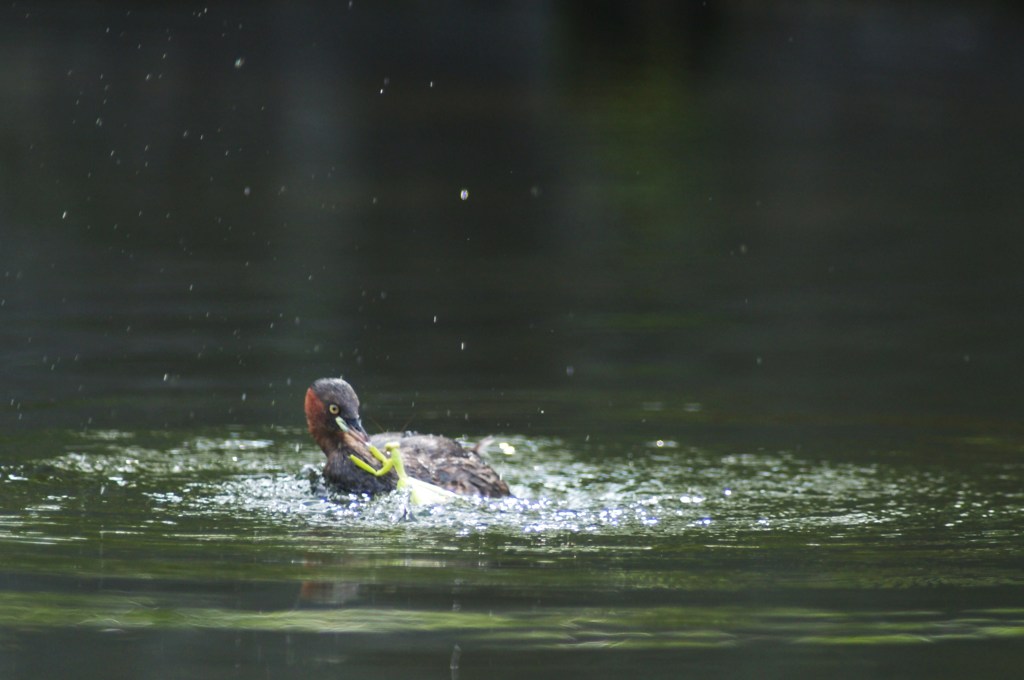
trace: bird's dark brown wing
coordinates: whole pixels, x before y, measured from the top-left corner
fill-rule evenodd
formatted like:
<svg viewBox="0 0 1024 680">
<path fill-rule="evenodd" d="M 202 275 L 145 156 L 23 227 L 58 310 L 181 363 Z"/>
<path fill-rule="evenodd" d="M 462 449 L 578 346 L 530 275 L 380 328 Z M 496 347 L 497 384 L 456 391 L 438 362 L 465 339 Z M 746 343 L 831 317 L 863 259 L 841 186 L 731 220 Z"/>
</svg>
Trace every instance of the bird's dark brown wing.
<svg viewBox="0 0 1024 680">
<path fill-rule="evenodd" d="M 383 450 L 388 441 L 398 443 L 406 471 L 410 476 L 436 485 L 459 494 L 499 498 L 511 495 L 508 486 L 492 468 L 474 451 L 466 449 L 454 440 L 434 435 L 384 433 L 371 437 L 373 444 Z"/>
</svg>

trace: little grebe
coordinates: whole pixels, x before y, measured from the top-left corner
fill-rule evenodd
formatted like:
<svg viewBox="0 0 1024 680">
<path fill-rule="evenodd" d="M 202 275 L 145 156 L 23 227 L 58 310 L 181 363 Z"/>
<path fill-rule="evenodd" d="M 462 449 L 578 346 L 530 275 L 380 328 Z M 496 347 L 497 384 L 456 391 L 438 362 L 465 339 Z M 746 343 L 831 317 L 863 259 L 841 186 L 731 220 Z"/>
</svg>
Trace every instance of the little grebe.
<svg viewBox="0 0 1024 680">
<path fill-rule="evenodd" d="M 454 440 L 434 435 L 384 433 L 369 437 L 362 426 L 359 415 L 359 400 L 353 388 L 341 378 L 323 378 L 314 382 L 305 395 L 305 410 L 308 429 L 327 457 L 323 472 L 326 481 L 339 490 L 350 493 L 376 494 L 396 490 L 399 478 L 394 470 L 378 477 L 357 466 L 349 457 L 356 456 L 372 467 L 380 467 L 380 462 L 369 452 L 370 443 L 383 451 L 387 443 L 396 441 L 408 476 L 460 494 L 498 498 L 510 495 L 508 486 L 491 467 L 486 464 L 475 450 L 467 449 Z"/>
</svg>

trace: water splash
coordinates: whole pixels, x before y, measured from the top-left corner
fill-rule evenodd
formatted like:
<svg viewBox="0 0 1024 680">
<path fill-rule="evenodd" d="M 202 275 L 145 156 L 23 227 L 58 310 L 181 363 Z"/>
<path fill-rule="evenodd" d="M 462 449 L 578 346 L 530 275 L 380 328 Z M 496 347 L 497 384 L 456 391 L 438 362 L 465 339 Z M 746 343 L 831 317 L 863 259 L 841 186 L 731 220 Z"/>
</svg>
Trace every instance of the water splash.
<svg viewBox="0 0 1024 680">
<path fill-rule="evenodd" d="M 939 470 L 896 465 L 840 463 L 804 458 L 789 452 L 718 453 L 659 440 L 624 445 L 617 455 L 598 454 L 560 440 L 511 436 L 492 446 L 489 456 L 510 484 L 514 498 L 493 500 L 470 499 L 445 507 L 412 508 L 400 493 L 384 499 L 333 496 L 324 489 L 317 470 L 323 455 L 308 444 L 302 431 L 276 429 L 269 432 L 176 438 L 173 433 L 100 431 L 80 435 L 72 450 L 47 460 L 0 467 L 0 482 L 9 491 L 24 485 L 26 495 L 54 499 L 25 505 L 38 510 L 25 519 L 65 511 L 94 494 L 131 493 L 140 505 L 124 508 L 124 523 L 142 525 L 152 516 L 174 517 L 176 521 L 211 521 L 240 528 L 239 536 L 246 536 L 245 526 L 282 527 L 301 531 L 343 525 L 370 532 L 404 523 L 409 531 L 530 536 L 586 535 L 632 539 L 684 536 L 710 543 L 729 543 L 757 535 L 811 533 L 821 538 L 907 534 L 926 526 L 976 527 L 983 522 L 989 530 L 1020 518 L 1022 499 L 988 495 L 978 481 Z M 72 489 L 71 493 L 53 493 L 55 486 Z"/>
</svg>

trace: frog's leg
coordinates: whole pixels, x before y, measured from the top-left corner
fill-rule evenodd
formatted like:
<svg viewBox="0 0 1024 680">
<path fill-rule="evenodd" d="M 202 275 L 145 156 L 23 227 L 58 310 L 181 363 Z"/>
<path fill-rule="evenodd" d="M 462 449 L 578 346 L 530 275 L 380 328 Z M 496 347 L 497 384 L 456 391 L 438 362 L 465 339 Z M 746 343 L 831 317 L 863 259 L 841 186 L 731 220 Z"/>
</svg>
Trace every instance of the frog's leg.
<svg viewBox="0 0 1024 680">
<path fill-rule="evenodd" d="M 370 443 L 369 448 L 370 452 L 376 459 L 382 463 L 382 467 L 379 470 L 374 468 L 366 462 L 353 454 L 349 456 L 350 460 L 359 468 L 377 477 L 380 477 L 388 473 L 395 465 L 394 459 L 387 456 L 381 452 L 374 446 Z"/>
</svg>

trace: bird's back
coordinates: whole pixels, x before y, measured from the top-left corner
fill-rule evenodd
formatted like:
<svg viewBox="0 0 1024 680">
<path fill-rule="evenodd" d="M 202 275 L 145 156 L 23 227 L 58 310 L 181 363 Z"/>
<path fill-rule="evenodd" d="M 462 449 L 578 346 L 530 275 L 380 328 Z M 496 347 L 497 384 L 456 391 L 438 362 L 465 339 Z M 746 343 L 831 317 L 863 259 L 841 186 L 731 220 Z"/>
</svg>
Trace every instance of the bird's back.
<svg viewBox="0 0 1024 680">
<path fill-rule="evenodd" d="M 406 471 L 412 477 L 431 483 L 459 494 L 498 498 L 510 495 L 509 488 L 494 469 L 489 466 L 475 450 L 465 448 L 455 441 L 445 437 L 412 433 L 381 433 L 371 437 L 372 443 L 383 451 L 389 441 L 398 444 Z"/>
</svg>

